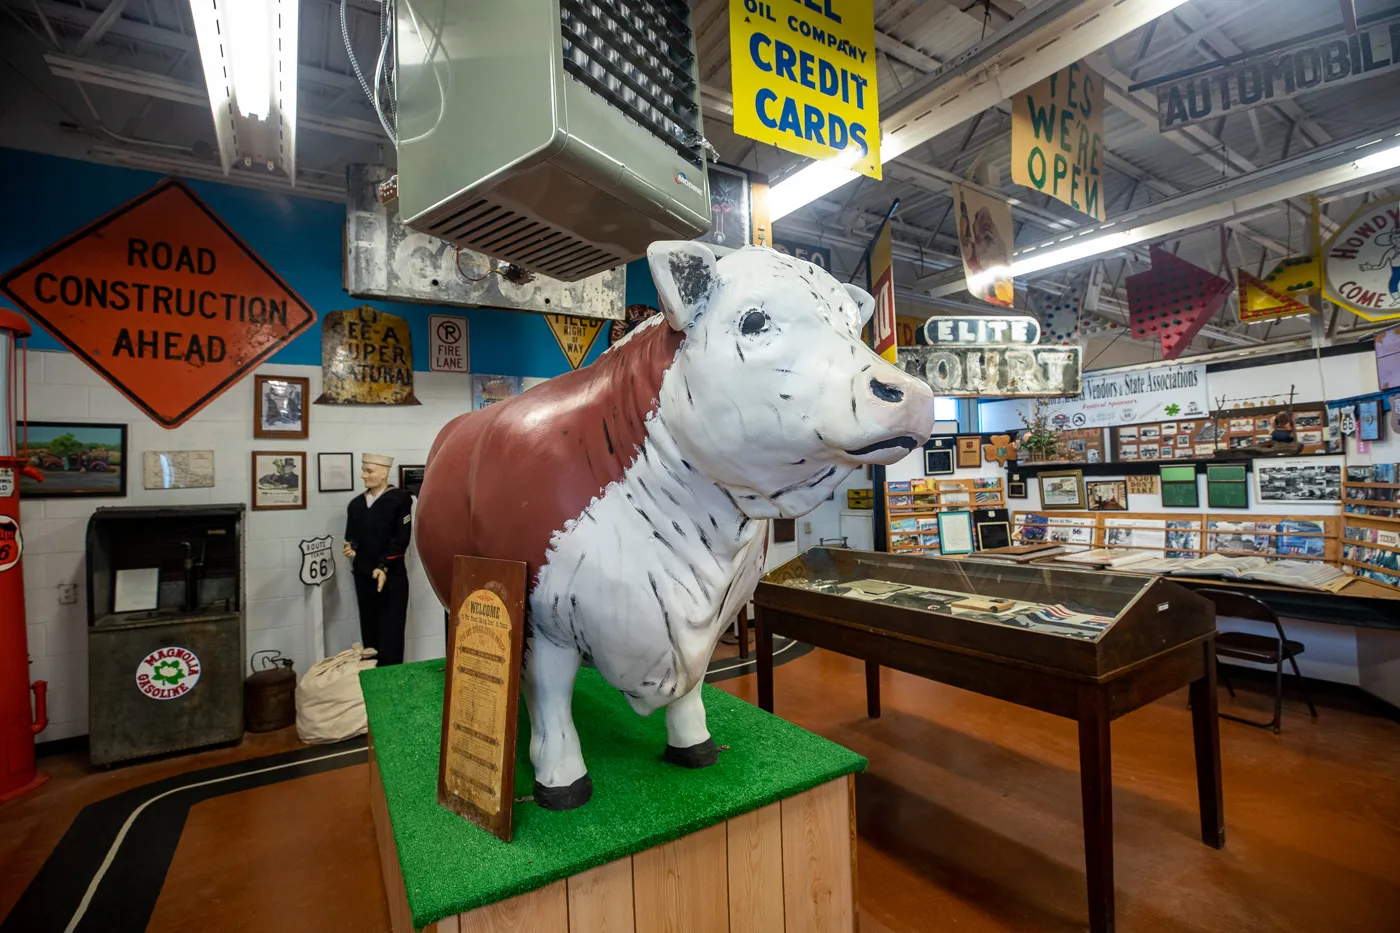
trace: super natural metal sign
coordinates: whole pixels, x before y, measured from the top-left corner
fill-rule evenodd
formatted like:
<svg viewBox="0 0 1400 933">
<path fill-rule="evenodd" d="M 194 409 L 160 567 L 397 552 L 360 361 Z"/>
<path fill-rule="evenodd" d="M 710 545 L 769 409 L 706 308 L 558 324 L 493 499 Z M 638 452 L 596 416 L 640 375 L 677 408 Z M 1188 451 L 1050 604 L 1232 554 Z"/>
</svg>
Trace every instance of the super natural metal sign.
<svg viewBox="0 0 1400 933">
<path fill-rule="evenodd" d="M 1361 25 L 1356 35 L 1335 34 L 1308 37 L 1265 50 L 1177 74 L 1155 85 L 1158 102 L 1160 130 L 1166 131 L 1187 126 L 1324 87 L 1336 86 L 1400 68 L 1400 17 L 1390 17 Z"/>
<path fill-rule="evenodd" d="M 852 170 L 876 179 L 881 179 L 878 94 L 872 4 L 867 0 L 730 0 L 730 30 L 735 132 L 817 160 L 847 156 Z"/>
</svg>

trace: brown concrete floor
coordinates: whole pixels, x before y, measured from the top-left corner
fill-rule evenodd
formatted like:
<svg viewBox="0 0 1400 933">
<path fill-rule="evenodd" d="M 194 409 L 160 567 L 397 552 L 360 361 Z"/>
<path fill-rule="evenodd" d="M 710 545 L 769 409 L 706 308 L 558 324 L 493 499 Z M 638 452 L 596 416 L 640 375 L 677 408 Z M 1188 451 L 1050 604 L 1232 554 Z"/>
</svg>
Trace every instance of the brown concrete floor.
<svg viewBox="0 0 1400 933">
<path fill-rule="evenodd" d="M 1188 715 L 1183 691 L 1123 718 L 1113 725 L 1118 920 L 1122 933 L 1264 931 L 1278 933 L 1386 933 L 1400 929 L 1400 726 L 1357 709 L 1322 707 L 1315 723 L 1300 702 L 1286 702 L 1283 735 L 1221 722 L 1227 846 L 1218 852 L 1200 844 Z M 869 756 L 871 769 L 857 781 L 861 933 L 923 933 L 927 931 L 1076 931 L 1086 929 L 1086 913 L 1075 727 L 1068 721 L 885 670 L 883 718 L 866 720 L 860 662 L 819 651 L 776 670 L 778 714 Z M 389 928 L 369 816 L 365 766 L 356 766 L 202 802 L 193 807 L 149 930 L 156 932 L 309 930 L 379 933 Z M 82 805 L 170 774 L 298 747 L 293 730 L 246 738 L 241 746 L 95 773 L 77 755 L 43 759 L 55 779 L 35 793 L 0 807 L 0 914 L 8 910 Z M 751 675 L 719 686 L 752 702 L 757 697 Z M 1269 700 L 1243 691 L 1235 707 L 1263 714 Z"/>
</svg>

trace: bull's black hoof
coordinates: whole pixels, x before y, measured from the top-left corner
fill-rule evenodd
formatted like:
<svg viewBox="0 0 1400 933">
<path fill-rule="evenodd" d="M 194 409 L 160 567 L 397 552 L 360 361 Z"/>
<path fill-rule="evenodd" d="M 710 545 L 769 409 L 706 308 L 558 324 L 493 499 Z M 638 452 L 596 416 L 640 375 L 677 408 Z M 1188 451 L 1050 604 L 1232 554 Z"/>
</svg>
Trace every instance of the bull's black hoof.
<svg viewBox="0 0 1400 933">
<path fill-rule="evenodd" d="M 534 800 L 543 809 L 561 811 L 574 809 L 584 805 L 590 800 L 593 789 L 591 777 L 586 774 L 573 783 L 560 787 L 547 787 L 535 781 L 533 794 Z"/>
<path fill-rule="evenodd" d="M 707 739 L 701 743 L 685 748 L 679 748 L 668 745 L 665 750 L 664 759 L 670 763 L 689 768 L 701 768 L 711 766 L 718 761 L 719 751 L 712 737 Z"/>
</svg>

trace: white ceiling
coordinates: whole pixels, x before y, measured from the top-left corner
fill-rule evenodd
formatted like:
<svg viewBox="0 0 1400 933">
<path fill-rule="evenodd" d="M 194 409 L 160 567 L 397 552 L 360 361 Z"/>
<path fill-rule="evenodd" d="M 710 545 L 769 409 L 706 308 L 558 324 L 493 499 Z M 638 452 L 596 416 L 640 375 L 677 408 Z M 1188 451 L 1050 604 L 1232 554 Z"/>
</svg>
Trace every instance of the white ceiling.
<svg viewBox="0 0 1400 933">
<path fill-rule="evenodd" d="M 187 0 L 0 0 L 0 145 L 206 177 L 220 175 Z M 1396 122 L 1400 75 L 1394 73 L 1229 115 L 1185 133 L 1159 134 L 1151 91 L 1127 92 L 1129 84 L 1339 24 L 1341 0 L 1191 0 L 1091 57 L 1108 89 L 1106 201 L 1113 216 Z M 896 282 L 911 283 L 958 263 L 947 180 L 973 177 L 1028 205 L 1016 210 L 1018 246 L 1038 242 L 1051 230 L 1084 226 L 1093 220 L 1009 182 L 1010 120 L 1005 109 L 993 109 L 886 164 L 885 181 L 850 184 L 777 223 L 776 235 L 832 246 L 838 272 L 852 272 L 862 245 L 895 198 Z M 341 38 L 339 1 L 301 0 L 298 189 L 312 196 L 341 198 L 347 162 L 393 162 L 393 153 L 354 77 Z M 881 97 L 886 104 L 948 60 L 968 51 L 1037 4 L 1013 0 L 874 0 Z M 807 160 L 733 134 L 726 113 L 729 91 L 728 0 L 694 0 L 707 136 L 726 161 L 779 178 Z M 1196 231 L 1166 245 L 1213 272 L 1240 267 L 1255 272 L 1306 248 L 1306 206 L 1296 203 L 1251 216 L 1228 232 L 1224 248 L 1218 228 Z M 1196 352 L 1305 337 L 1310 325 L 1304 318 L 1246 326 L 1235 324 L 1231 305 L 1193 347 Z M 1106 315 L 1121 318 L 1124 278 L 1146 267 L 1145 251 L 1099 259 Z M 377 2 L 351 0 L 346 21 L 358 58 L 372 60 L 380 39 Z M 1131 341 L 1121 330 L 1090 344 L 1094 367 L 1152 359 L 1156 343 Z M 1393 198 L 1398 172 L 1366 190 L 1329 193 L 1325 207 L 1330 218 L 1341 219 L 1365 198 Z M 97 66 L 112 75 L 111 86 L 56 77 L 51 66 L 67 59 Z M 938 306 L 905 283 L 898 294 L 902 313 L 923 315 Z M 1335 339 L 1354 339 L 1366 324 L 1345 311 L 1329 326 Z M 1054 289 L 1089 266 L 1041 275 L 1036 286 Z M 1361 17 L 1391 8 L 1395 0 L 1354 0 Z M 245 173 L 241 183 L 285 186 L 285 182 Z M 974 303 L 964 295 L 941 301 Z M 129 90 L 135 79 L 147 90 Z"/>
</svg>

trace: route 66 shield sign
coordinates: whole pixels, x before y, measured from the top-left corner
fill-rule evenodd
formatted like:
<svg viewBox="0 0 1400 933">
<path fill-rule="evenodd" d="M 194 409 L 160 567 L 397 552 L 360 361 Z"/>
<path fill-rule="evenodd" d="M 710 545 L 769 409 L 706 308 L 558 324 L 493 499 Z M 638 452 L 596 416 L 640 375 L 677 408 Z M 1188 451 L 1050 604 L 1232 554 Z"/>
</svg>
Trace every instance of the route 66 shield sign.
<svg viewBox="0 0 1400 933">
<path fill-rule="evenodd" d="M 303 556 L 300 572 L 300 580 L 307 585 L 319 585 L 331 579 L 335 573 L 335 564 L 332 552 L 333 537 L 328 535 L 324 537 L 305 540 L 298 543 Z"/>
</svg>

